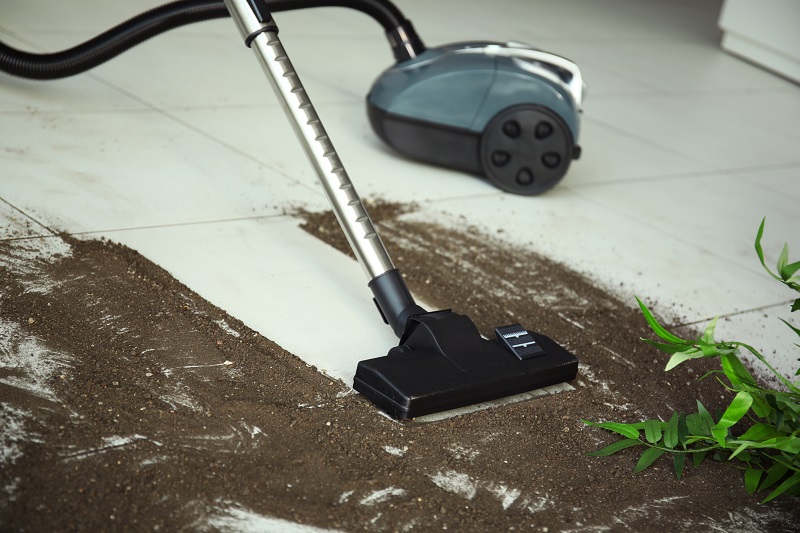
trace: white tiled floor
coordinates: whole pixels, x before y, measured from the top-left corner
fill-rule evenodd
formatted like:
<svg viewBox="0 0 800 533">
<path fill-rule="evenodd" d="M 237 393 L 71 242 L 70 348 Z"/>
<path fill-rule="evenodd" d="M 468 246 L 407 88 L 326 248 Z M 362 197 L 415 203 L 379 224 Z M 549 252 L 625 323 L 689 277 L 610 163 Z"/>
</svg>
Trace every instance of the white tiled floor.
<svg viewBox="0 0 800 533">
<path fill-rule="evenodd" d="M 774 258 L 785 240 L 800 258 L 800 87 L 720 52 L 716 22 L 720 1 L 586 0 L 478 2 L 398 0 L 429 46 L 471 39 L 520 40 L 569 56 L 582 68 L 589 86 L 581 138 L 584 154 L 557 188 L 537 198 L 507 196 L 476 177 L 414 163 L 396 156 L 373 136 L 364 113 L 364 98 L 372 81 L 393 61 L 379 26 L 363 15 L 337 7 L 276 14 L 282 39 L 361 196 L 422 203 L 417 218 L 447 221 L 461 214 L 493 234 L 501 227 L 507 240 L 561 260 L 632 301 L 634 293 L 689 322 L 703 321 L 718 313 L 732 316 L 719 325 L 720 336 L 753 341 L 788 371 L 798 357 L 791 338 L 775 317 L 786 317 L 791 293 L 766 278 L 751 249 L 760 218 L 767 216 L 766 251 Z M 329 374 L 350 382 L 357 360 L 384 354 L 395 338 L 377 317 L 359 266 L 304 233 L 283 210 L 300 206 L 317 209 L 327 205 L 262 73 L 229 19 L 182 28 L 146 43 L 87 74 L 60 81 L 32 82 L 0 75 L 0 239 L 43 235 L 50 229 L 109 237 L 137 249 L 202 295 Z M 155 0 L 54 3 L 41 0 L 5 0 L 0 7 L 0 40 L 29 50 L 46 51 L 68 47 L 160 2 Z"/>
</svg>

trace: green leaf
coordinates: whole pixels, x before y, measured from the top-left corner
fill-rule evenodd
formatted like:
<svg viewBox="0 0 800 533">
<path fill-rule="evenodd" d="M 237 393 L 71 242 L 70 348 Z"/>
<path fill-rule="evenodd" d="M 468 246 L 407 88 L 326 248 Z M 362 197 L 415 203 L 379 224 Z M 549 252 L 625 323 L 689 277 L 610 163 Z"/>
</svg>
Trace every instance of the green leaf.
<svg viewBox="0 0 800 533">
<path fill-rule="evenodd" d="M 739 443 L 739 445 L 734 451 L 728 458 L 729 461 L 739 456 L 739 459 L 743 461 L 748 461 L 749 453 L 745 451 L 748 447 L 751 447 L 754 443 L 750 441 L 738 443 L 740 441 L 729 441 L 728 445 L 729 444 L 735 444 Z"/>
<path fill-rule="evenodd" d="M 785 320 L 781 318 L 778 319 L 781 320 L 783 322 L 790 328 L 799 336 L 800 336 L 800 329 L 797 328 L 793 326 L 788 322 Z"/>
<path fill-rule="evenodd" d="M 702 336 L 700 340 L 708 344 L 712 345 L 716 344 L 714 337 L 714 331 L 718 320 L 718 316 L 711 320 L 711 321 L 706 327 Z"/>
<path fill-rule="evenodd" d="M 678 413 L 674 413 L 664 429 L 664 433 L 663 437 L 665 446 L 671 449 L 677 445 L 679 441 L 679 417 Z"/>
<path fill-rule="evenodd" d="M 694 347 L 690 347 L 688 350 L 677 353 L 674 354 L 666 364 L 665 371 L 669 371 L 671 370 L 680 364 L 688 360 L 702 358 L 706 356 L 701 351 Z"/>
<path fill-rule="evenodd" d="M 794 263 L 788 264 L 781 268 L 780 268 L 779 272 L 781 276 L 785 281 L 790 282 L 793 280 L 791 279 L 798 270 L 800 270 L 800 261 Z"/>
<path fill-rule="evenodd" d="M 763 234 L 765 223 L 765 216 L 761 223 L 757 233 L 755 244 L 755 248 L 759 259 L 761 263 L 764 268 L 771 276 L 780 281 L 784 281 L 780 277 L 774 274 L 766 265 L 764 257 L 763 250 L 761 245 L 761 241 Z"/>
<path fill-rule="evenodd" d="M 602 428 L 614 432 L 631 439 L 637 439 L 639 436 L 639 431 L 631 424 L 609 422 L 597 423 L 586 421 L 582 421 L 588 425 Z"/>
<path fill-rule="evenodd" d="M 698 413 L 702 422 L 706 428 L 706 432 L 702 433 L 705 435 L 711 435 L 712 428 L 716 425 L 713 418 L 703 405 L 698 399 L 697 401 Z"/>
<path fill-rule="evenodd" d="M 740 452 L 738 457 L 741 461 L 749 463 L 754 462 L 759 462 L 753 456 L 753 455 L 746 451 L 742 451 L 744 452 Z M 728 459 L 730 460 L 734 458 L 732 454 Z"/>
<path fill-rule="evenodd" d="M 800 310 L 800 298 L 799 298 L 794 301 L 792 306 L 791 309 L 792 312 L 799 310 Z"/>
<path fill-rule="evenodd" d="M 718 428 L 714 427 L 711 431 L 712 436 L 719 446 L 723 448 L 725 447 L 725 441 L 729 430 L 726 428 Z"/>
<path fill-rule="evenodd" d="M 648 339 L 641 339 L 648 344 L 649 344 L 666 353 L 672 353 L 672 354 L 686 350 L 686 349 L 692 345 L 684 344 L 661 343 Z"/>
<path fill-rule="evenodd" d="M 779 256 L 777 263 L 777 271 L 781 276 L 782 280 L 787 280 L 790 276 L 783 277 L 783 270 L 787 267 L 789 251 L 788 247 L 788 243 L 785 243 Z"/>
<path fill-rule="evenodd" d="M 685 450 L 686 447 L 686 439 L 689 434 L 689 432 L 685 417 L 681 414 L 678 420 L 678 440 Z"/>
<path fill-rule="evenodd" d="M 782 436 L 765 440 L 752 446 L 754 448 L 771 448 L 793 454 L 800 454 L 800 437 L 794 436 Z"/>
<path fill-rule="evenodd" d="M 744 366 L 739 358 L 734 354 L 726 354 L 719 357 L 721 365 L 726 376 L 732 384 L 737 387 L 745 386 L 749 388 L 758 387 L 750 372 Z"/>
<path fill-rule="evenodd" d="M 674 467 L 677 479 L 680 480 L 683 474 L 684 467 L 686 454 L 682 453 L 675 453 L 673 459 Z"/>
<path fill-rule="evenodd" d="M 759 418 L 766 419 L 771 415 L 772 410 L 764 399 L 757 396 L 753 398 L 754 402 L 751 408 L 756 414 Z"/>
<path fill-rule="evenodd" d="M 791 418 L 797 418 L 796 415 L 800 415 L 800 403 L 795 402 L 790 399 L 786 400 L 781 402 L 783 409 L 786 414 L 794 414 L 795 416 Z M 788 412 L 791 411 L 792 413 Z"/>
<path fill-rule="evenodd" d="M 745 471 L 744 478 L 745 487 L 748 494 L 752 495 L 758 488 L 758 484 L 761 478 L 762 474 L 762 470 L 749 468 Z"/>
<path fill-rule="evenodd" d="M 659 448 L 647 448 L 642 455 L 633 470 L 634 473 L 637 473 L 645 469 L 649 466 L 658 458 L 666 452 Z"/>
<path fill-rule="evenodd" d="M 644 445 L 639 439 L 624 439 L 613 443 L 600 450 L 588 453 L 589 456 L 608 456 L 630 447 L 640 445 Z"/>
<path fill-rule="evenodd" d="M 778 436 L 776 437 L 767 439 L 763 441 L 746 441 L 749 448 L 760 449 L 771 449 L 783 451 L 792 454 L 796 454 L 800 453 L 800 437 L 790 436 Z M 730 444 L 738 444 L 743 442 L 740 440 L 733 440 Z"/>
<path fill-rule="evenodd" d="M 795 472 L 792 476 L 787 479 L 780 485 L 766 498 L 761 502 L 762 504 L 770 501 L 786 491 L 799 484 L 800 482 L 800 472 Z"/>
<path fill-rule="evenodd" d="M 780 430 L 783 424 L 784 416 L 785 418 L 785 413 L 781 410 L 776 410 L 775 415 L 775 422 L 774 422 L 776 429 Z"/>
<path fill-rule="evenodd" d="M 761 491 L 765 490 L 773 485 L 785 475 L 788 470 L 787 467 L 780 463 L 774 463 L 772 467 L 768 470 L 766 478 L 762 482 L 758 490 Z"/>
<path fill-rule="evenodd" d="M 636 299 L 645 318 L 652 330 L 661 338 L 669 342 L 676 343 L 684 343 L 685 341 L 667 331 L 663 326 L 661 326 L 649 310 L 637 296 Z"/>
<path fill-rule="evenodd" d="M 686 422 L 688 430 L 690 435 L 703 436 L 710 436 L 710 432 L 701 417 L 698 413 L 693 413 L 686 416 Z"/>
<path fill-rule="evenodd" d="M 707 451 L 703 451 L 699 452 L 694 452 L 692 455 L 693 463 L 694 467 L 698 467 L 701 463 L 705 457 L 707 453 Z"/>
<path fill-rule="evenodd" d="M 740 391 L 731 402 L 716 425 L 710 429 L 720 447 L 725 447 L 725 438 L 728 429 L 737 423 L 748 411 L 753 401 L 752 396 L 748 393 L 744 391 Z"/>
<path fill-rule="evenodd" d="M 654 444 L 658 442 L 662 437 L 662 433 L 661 422 L 654 420 L 647 420 L 644 424 L 645 437 L 647 441 Z"/>
<path fill-rule="evenodd" d="M 701 351 L 704 357 L 712 357 L 717 356 L 722 354 L 717 344 L 713 343 L 708 343 L 700 339 L 698 342 Z"/>
<path fill-rule="evenodd" d="M 776 431 L 774 427 L 768 424 L 758 423 L 752 426 L 743 434 L 737 438 L 737 441 L 763 441 L 780 435 L 780 433 Z"/>
</svg>

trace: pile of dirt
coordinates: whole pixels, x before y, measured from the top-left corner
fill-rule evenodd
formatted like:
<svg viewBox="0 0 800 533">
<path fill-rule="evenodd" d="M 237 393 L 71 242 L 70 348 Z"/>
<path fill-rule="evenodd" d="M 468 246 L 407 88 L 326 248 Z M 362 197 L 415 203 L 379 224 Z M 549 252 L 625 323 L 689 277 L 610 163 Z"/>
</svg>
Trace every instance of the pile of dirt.
<svg viewBox="0 0 800 533">
<path fill-rule="evenodd" d="M 121 530 L 231 530 L 255 528 L 259 518 L 274 517 L 326 528 L 350 531 L 477 531 L 526 530 L 535 531 L 794 530 L 800 513 L 795 499 L 762 506 L 744 491 L 739 470 L 710 460 L 677 482 L 667 457 L 639 475 L 630 472 L 639 456 L 635 448 L 602 460 L 585 454 L 616 440 L 606 432 L 585 426 L 580 419 L 632 421 L 692 409 L 697 398 L 712 410 L 724 406 L 728 395 L 712 380 L 696 381 L 710 367 L 705 361 L 663 373 L 664 357 L 638 339 L 650 334 L 637 311 L 561 265 L 498 242 L 474 230 L 457 231 L 406 220 L 397 206 L 379 205 L 371 209 L 386 244 L 415 294 L 428 304 L 469 314 L 485 335 L 498 325 L 517 321 L 556 339 L 582 362 L 573 390 L 431 423 L 392 421 L 343 383 L 332 380 L 209 303 L 133 250 L 110 242 L 66 240 L 60 256 L 38 254 L 39 241 L 20 239 L 0 243 L 0 425 L 0 484 L 6 494 L 0 506 L 1 529 L 18 531 Z M 346 247 L 330 213 L 305 213 L 305 228 L 332 245 Z"/>
</svg>

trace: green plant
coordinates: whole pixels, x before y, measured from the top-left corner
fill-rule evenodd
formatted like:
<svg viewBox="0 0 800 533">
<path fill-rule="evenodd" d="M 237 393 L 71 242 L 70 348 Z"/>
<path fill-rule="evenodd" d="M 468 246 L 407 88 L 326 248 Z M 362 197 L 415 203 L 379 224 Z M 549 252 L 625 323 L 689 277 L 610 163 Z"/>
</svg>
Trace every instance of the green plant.
<svg viewBox="0 0 800 533">
<path fill-rule="evenodd" d="M 767 502 L 781 495 L 800 494 L 800 382 L 791 382 L 782 375 L 753 347 L 741 342 L 720 342 L 713 339 L 717 319 L 712 320 L 698 339 L 687 341 L 671 333 L 658 322 L 646 306 L 636 298 L 647 322 L 660 341 L 642 340 L 671 355 L 666 366 L 666 372 L 691 359 L 717 357 L 722 367 L 703 376 L 714 375 L 721 384 L 735 395 L 722 414 L 715 417 L 697 400 L 697 412 L 688 414 L 674 412 L 668 422 L 649 420 L 633 424 L 610 422 L 583 422 L 616 433 L 625 438 L 589 455 L 608 456 L 630 447 L 641 446 L 645 448 L 633 471 L 641 472 L 666 453 L 672 454 L 676 477 L 681 479 L 688 455 L 696 468 L 708 455 L 718 460 L 728 460 L 744 471 L 744 484 L 748 494 L 773 489 L 762 502 Z M 755 242 L 755 248 L 761 263 L 770 275 L 800 294 L 800 262 L 788 263 L 788 244 L 784 246 L 777 263 L 777 273 L 773 273 L 766 265 L 761 244 L 765 221 L 761 222 Z M 769 369 L 784 386 L 786 390 L 774 390 L 761 387 L 739 359 L 740 350 L 747 350 Z M 800 310 L 800 297 L 793 302 L 792 311 Z M 800 330 L 784 320 L 787 326 L 800 337 Z M 799 367 L 795 375 L 800 375 Z"/>
</svg>

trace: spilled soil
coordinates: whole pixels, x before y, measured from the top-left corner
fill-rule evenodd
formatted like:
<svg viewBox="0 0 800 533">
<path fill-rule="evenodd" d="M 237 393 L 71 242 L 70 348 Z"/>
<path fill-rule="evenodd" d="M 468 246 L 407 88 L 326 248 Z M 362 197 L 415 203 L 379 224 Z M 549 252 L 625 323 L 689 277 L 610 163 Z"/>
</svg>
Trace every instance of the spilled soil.
<svg viewBox="0 0 800 533">
<path fill-rule="evenodd" d="M 633 421 L 693 408 L 697 398 L 712 410 L 724 406 L 728 396 L 712 380 L 696 381 L 710 367 L 703 362 L 663 373 L 665 357 L 639 340 L 650 335 L 637 311 L 571 271 L 524 250 L 515 250 L 467 226 L 453 230 L 415 221 L 398 206 L 378 204 L 370 208 L 386 244 L 413 292 L 430 305 L 466 313 L 487 336 L 495 325 L 520 322 L 559 341 L 577 355 L 582 365 L 571 390 L 429 423 L 390 421 L 344 383 L 333 381 L 196 294 L 133 250 L 114 243 L 60 238 L 0 241 L 0 528 L 4 531 L 201 531 L 278 530 L 273 518 L 341 531 L 795 531 L 800 512 L 796 498 L 761 506 L 744 491 L 739 470 L 709 459 L 678 482 L 666 457 L 641 474 L 631 474 L 640 452 L 632 448 L 605 459 L 585 455 L 616 440 L 611 434 L 584 425 L 580 419 Z M 304 213 L 304 228 L 334 246 L 347 249 L 330 213 Z"/>
</svg>

